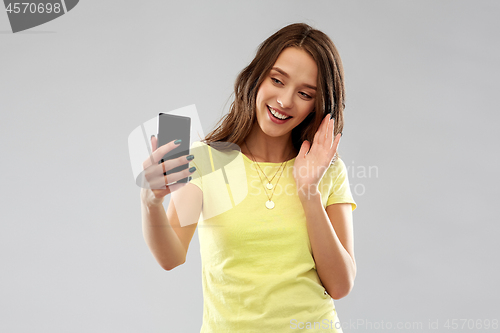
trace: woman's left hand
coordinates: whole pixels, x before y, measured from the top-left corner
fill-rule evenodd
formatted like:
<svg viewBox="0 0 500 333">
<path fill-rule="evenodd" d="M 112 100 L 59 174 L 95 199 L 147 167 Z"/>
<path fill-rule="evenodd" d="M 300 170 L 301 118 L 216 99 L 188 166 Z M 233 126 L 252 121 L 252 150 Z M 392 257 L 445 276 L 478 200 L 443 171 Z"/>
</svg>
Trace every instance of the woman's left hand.
<svg viewBox="0 0 500 333">
<path fill-rule="evenodd" d="M 295 160 L 293 172 L 296 183 L 299 196 L 303 197 L 305 196 L 309 197 L 318 193 L 318 185 L 332 161 L 337 151 L 341 136 L 341 133 L 334 137 L 333 128 L 334 130 L 334 119 L 330 119 L 330 113 L 323 120 L 319 128 L 314 137 L 312 147 L 310 141 L 304 141 L 301 147 L 298 155 Z"/>
</svg>

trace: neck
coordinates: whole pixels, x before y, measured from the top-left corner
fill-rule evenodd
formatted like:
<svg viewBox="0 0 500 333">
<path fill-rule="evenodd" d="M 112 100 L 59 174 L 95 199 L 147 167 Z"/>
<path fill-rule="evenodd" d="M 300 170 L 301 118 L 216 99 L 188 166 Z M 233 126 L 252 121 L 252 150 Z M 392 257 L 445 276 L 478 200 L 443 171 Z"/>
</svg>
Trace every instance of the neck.
<svg viewBox="0 0 500 333">
<path fill-rule="evenodd" d="M 299 152 L 293 146 L 291 138 L 291 132 L 286 135 L 279 137 L 271 137 L 263 133 L 258 126 L 254 126 L 252 130 L 245 140 L 245 144 L 241 148 L 243 154 L 253 158 L 256 162 L 262 162 L 281 163 L 290 159 L 296 156 Z"/>
</svg>

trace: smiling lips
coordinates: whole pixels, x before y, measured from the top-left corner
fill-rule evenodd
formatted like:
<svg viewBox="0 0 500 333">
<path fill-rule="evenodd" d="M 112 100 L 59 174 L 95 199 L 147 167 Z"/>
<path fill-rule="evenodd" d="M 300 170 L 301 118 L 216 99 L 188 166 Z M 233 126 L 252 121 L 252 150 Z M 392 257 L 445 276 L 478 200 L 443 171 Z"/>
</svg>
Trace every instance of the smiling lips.
<svg viewBox="0 0 500 333">
<path fill-rule="evenodd" d="M 292 118 L 292 116 L 290 116 L 280 111 L 275 109 L 268 105 L 267 104 L 268 109 L 272 115 L 276 118 L 280 120 L 286 120 Z"/>
</svg>

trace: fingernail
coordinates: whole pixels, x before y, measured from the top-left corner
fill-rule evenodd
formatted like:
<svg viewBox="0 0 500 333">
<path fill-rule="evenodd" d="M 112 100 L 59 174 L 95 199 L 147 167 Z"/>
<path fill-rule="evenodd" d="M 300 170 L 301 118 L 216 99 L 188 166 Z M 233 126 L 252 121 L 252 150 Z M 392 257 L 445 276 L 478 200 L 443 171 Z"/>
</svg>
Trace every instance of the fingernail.
<svg viewBox="0 0 500 333">
<path fill-rule="evenodd" d="M 155 135 L 151 135 L 151 139 L 150 137 L 151 140 L 154 136 Z"/>
<path fill-rule="evenodd" d="M 194 172 L 196 169 L 196 167 L 191 167 L 189 170 L 189 172 Z"/>
<path fill-rule="evenodd" d="M 180 144 L 182 140 L 181 139 L 177 139 L 179 140 L 174 141 L 174 144 Z"/>
<path fill-rule="evenodd" d="M 194 159 L 194 156 L 193 155 L 189 155 L 185 158 L 190 161 L 190 160 Z"/>
</svg>

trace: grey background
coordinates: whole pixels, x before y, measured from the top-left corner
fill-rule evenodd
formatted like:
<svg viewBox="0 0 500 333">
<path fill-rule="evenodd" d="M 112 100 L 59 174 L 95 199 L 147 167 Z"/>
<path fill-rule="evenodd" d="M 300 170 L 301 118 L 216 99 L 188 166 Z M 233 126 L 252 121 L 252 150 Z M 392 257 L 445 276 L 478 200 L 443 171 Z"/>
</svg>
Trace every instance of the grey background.
<svg viewBox="0 0 500 333">
<path fill-rule="evenodd" d="M 438 322 L 441 332 L 447 319 L 500 319 L 498 222 L 497 201 L 499 197 L 498 140 L 494 131 L 500 119 L 498 114 L 500 3 L 495 1 L 185 1 L 106 1 L 86 0 L 61 18 L 22 33 L 12 35 L 5 11 L 0 12 L 1 211 L 0 238 L 0 332 L 199 332 L 202 320 L 202 294 L 198 235 L 193 237 L 186 264 L 168 272 L 162 270 L 148 250 L 142 236 L 138 186 L 134 184 L 128 155 L 127 136 L 134 128 L 159 113 L 195 103 L 206 134 L 227 111 L 235 77 L 253 57 L 258 44 L 281 27 L 294 22 L 306 22 L 330 35 L 339 49 L 345 66 L 347 85 L 346 122 L 341 150 L 359 208 L 354 212 L 355 248 L 358 270 L 354 290 L 345 298 L 335 302 L 345 332 L 372 332 L 380 325 L 421 322 L 427 332 L 429 322 Z M 364 176 L 357 172 L 372 165 L 372 174 Z"/>
</svg>

